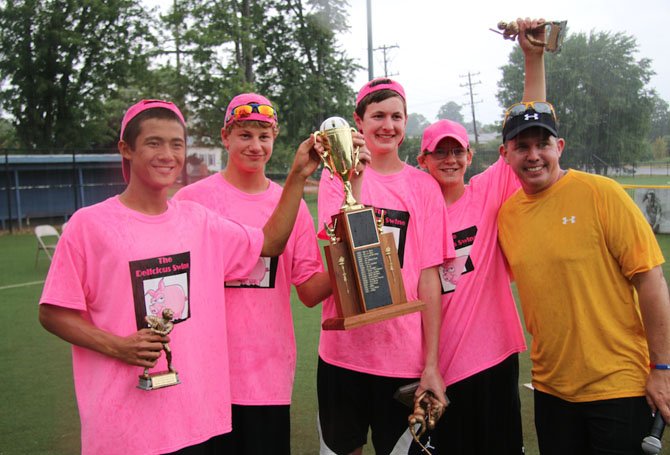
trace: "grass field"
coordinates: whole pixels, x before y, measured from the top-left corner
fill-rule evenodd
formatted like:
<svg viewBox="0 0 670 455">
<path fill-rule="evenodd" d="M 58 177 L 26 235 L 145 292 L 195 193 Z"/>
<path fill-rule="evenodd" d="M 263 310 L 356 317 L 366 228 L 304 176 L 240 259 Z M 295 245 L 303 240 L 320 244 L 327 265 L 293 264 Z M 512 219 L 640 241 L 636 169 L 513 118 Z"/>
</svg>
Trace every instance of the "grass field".
<svg viewBox="0 0 670 455">
<path fill-rule="evenodd" d="M 42 255 L 35 267 L 35 238 L 30 232 L 11 235 L 0 235 L 0 304 L 4 310 L 0 322 L 0 396 L 2 407 L 0 414 L 0 454 L 75 454 L 79 452 L 79 422 L 73 390 L 70 351 L 69 345 L 43 330 L 37 321 L 37 304 L 48 267 L 48 260 Z M 313 455 L 318 453 L 318 437 L 316 427 L 316 365 L 320 318 L 320 308 L 307 309 L 299 303 L 294 292 L 293 301 L 295 328 L 298 347 L 298 361 L 292 409 L 292 446 L 294 455 Z M 538 453 L 533 424 L 532 392 L 521 385 L 530 381 L 530 363 L 526 352 L 521 355 L 520 380 L 526 454 L 533 455 Z M 670 235 L 659 235 L 658 239 L 666 256 L 670 258 Z M 660 182 L 638 181 L 625 183 L 650 184 L 665 184 Z M 306 195 L 310 206 L 314 208 L 314 195 Z M 670 268 L 665 266 L 666 278 L 670 278 Z M 665 438 L 664 445 L 670 444 L 670 438 Z M 364 453 L 373 454 L 370 447 Z"/>
</svg>

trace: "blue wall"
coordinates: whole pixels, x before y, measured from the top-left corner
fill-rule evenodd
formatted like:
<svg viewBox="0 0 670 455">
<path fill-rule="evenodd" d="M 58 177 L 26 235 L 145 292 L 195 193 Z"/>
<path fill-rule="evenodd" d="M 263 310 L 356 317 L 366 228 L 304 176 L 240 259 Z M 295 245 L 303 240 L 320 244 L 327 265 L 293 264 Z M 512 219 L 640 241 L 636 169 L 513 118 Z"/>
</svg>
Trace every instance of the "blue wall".
<svg viewBox="0 0 670 455">
<path fill-rule="evenodd" d="M 119 154 L 99 154 L 59 155 L 0 155 L 0 227 L 6 229 L 10 214 L 15 226 L 23 227 L 30 218 L 53 217 L 63 217 L 64 221 L 78 208 L 96 203 L 121 192 L 125 187 L 121 171 L 121 159 Z M 10 184 L 8 202 L 8 179 Z"/>
</svg>

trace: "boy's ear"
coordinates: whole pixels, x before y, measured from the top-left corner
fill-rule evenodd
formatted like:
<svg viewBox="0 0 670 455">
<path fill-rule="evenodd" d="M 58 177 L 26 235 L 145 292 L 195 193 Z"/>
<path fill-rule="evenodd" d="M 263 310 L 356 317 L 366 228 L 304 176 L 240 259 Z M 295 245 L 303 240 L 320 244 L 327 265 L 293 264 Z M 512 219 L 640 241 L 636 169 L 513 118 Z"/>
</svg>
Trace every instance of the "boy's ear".
<svg viewBox="0 0 670 455">
<path fill-rule="evenodd" d="M 224 126 L 221 130 L 221 136 L 222 142 L 225 148 L 228 149 L 228 139 L 229 135 L 225 127 Z"/>
<path fill-rule="evenodd" d="M 422 153 L 417 156 L 417 162 L 421 168 L 426 169 L 425 160 L 425 154 Z"/>
<path fill-rule="evenodd" d="M 123 158 L 130 159 L 132 150 L 129 144 L 123 140 L 120 140 L 117 145 L 117 147 L 119 151 Z"/>
<path fill-rule="evenodd" d="M 358 131 L 361 133 L 363 133 L 362 128 L 362 119 L 360 118 L 356 112 L 354 112 L 353 115 L 354 120 Z"/>
</svg>

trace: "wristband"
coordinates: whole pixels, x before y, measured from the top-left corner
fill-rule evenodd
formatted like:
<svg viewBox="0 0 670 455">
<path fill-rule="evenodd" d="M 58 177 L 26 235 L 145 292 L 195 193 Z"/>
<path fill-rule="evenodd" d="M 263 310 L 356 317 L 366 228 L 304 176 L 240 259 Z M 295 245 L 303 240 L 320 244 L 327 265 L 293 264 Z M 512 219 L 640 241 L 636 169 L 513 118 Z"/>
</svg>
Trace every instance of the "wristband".
<svg viewBox="0 0 670 455">
<path fill-rule="evenodd" d="M 660 370 L 670 370 L 670 364 L 657 364 L 651 363 L 649 364 L 650 368 Z"/>
</svg>

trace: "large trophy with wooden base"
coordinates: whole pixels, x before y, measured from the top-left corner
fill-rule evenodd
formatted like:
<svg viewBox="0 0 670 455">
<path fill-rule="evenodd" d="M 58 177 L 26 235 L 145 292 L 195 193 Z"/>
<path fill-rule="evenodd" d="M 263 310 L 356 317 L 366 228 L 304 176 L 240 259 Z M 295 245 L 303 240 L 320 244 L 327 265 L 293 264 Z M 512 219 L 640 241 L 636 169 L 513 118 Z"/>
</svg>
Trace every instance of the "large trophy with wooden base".
<svg viewBox="0 0 670 455">
<path fill-rule="evenodd" d="M 337 309 L 337 317 L 323 321 L 323 330 L 345 330 L 388 319 L 423 309 L 425 305 L 420 301 L 407 302 L 398 256 L 393 234 L 382 232 L 384 212 L 377 219 L 373 208 L 358 203 L 353 197 L 350 179 L 358 164 L 358 149 L 353 146 L 352 131 L 347 122 L 339 117 L 332 117 L 323 122 L 319 132 L 313 133 L 319 137 L 324 148 L 321 158 L 325 168 L 329 170 L 332 178 L 336 177 L 343 182 L 345 199 L 339 213 L 332 217 L 332 223 L 324 225 L 331 243 L 325 247 L 326 261 Z"/>
</svg>

